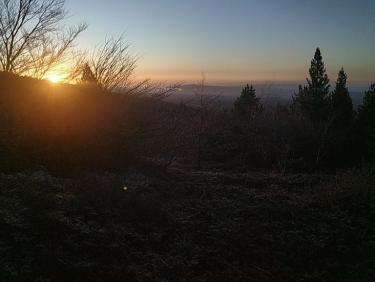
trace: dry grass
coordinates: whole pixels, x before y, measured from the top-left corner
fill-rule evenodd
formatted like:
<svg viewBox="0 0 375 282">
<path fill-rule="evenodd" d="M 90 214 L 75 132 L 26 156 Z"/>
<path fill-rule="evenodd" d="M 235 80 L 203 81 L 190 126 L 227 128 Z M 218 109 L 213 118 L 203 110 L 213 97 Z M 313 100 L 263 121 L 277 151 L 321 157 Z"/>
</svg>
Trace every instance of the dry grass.
<svg viewBox="0 0 375 282">
<path fill-rule="evenodd" d="M 67 179 L 55 178 L 43 173 L 10 175 L 0 175 L 0 281 L 373 281 L 375 261 L 375 204 L 374 179 L 371 174 L 359 176 L 357 172 L 338 176 L 304 175 L 279 176 L 259 173 L 238 174 L 173 170 L 170 179 L 157 179 L 138 173 L 90 175 L 77 179 Z"/>
</svg>

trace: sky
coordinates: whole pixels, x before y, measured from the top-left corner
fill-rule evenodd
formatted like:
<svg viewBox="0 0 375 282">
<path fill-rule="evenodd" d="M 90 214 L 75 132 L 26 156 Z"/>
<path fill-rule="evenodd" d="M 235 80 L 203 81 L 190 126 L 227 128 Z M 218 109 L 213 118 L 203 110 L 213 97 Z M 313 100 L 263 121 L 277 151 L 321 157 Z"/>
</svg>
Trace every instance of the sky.
<svg viewBox="0 0 375 282">
<path fill-rule="evenodd" d="M 375 0 L 314 0 L 156 0 L 66 0 L 66 6 L 70 14 L 69 23 L 78 23 L 84 20 L 89 26 L 77 42 L 82 49 L 89 49 L 105 40 L 106 36 L 118 36 L 123 34 L 128 41 L 132 43 L 132 53 L 140 58 L 137 71 L 138 77 L 162 81 L 192 83 L 199 82 L 203 72 L 208 84 L 227 84 L 277 82 L 283 83 L 304 81 L 307 75 L 310 62 L 316 47 L 320 47 L 331 81 L 335 81 L 339 69 L 343 66 L 349 76 L 349 82 L 353 85 L 364 85 L 375 81 Z"/>
</svg>

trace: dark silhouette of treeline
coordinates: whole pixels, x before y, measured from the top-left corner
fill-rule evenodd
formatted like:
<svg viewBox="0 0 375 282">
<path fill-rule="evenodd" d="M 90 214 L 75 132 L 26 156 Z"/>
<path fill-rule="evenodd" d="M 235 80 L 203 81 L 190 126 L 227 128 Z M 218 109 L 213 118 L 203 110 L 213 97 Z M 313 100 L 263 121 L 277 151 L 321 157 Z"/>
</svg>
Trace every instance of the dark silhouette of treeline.
<svg viewBox="0 0 375 282">
<path fill-rule="evenodd" d="M 374 115 L 375 111 L 373 102 L 375 93 L 374 91 L 375 85 L 371 85 L 363 100 L 363 104 L 355 111 L 353 107 L 353 103 L 347 87 L 347 75 L 342 67 L 340 70 L 333 90 L 331 92 L 328 78 L 320 50 L 317 48 L 310 67 L 306 86 L 299 86 L 299 91 L 294 96 L 291 105 L 286 107 L 279 105 L 275 108 L 264 111 L 259 111 L 262 107 L 260 101 L 256 97 L 254 88 L 246 86 L 243 91 L 240 98 L 235 102 L 234 113 L 241 122 L 234 122 L 239 128 L 239 135 L 243 138 L 247 148 L 250 141 L 257 139 L 248 135 L 251 131 L 258 132 L 270 130 L 268 134 L 259 135 L 266 138 L 263 142 L 259 139 L 259 143 L 267 142 L 277 146 L 273 156 L 280 156 L 269 163 L 285 169 L 295 167 L 300 169 L 304 167 L 311 169 L 338 168 L 347 167 L 374 160 L 373 152 L 374 148 L 373 135 L 375 123 Z M 269 146 L 262 151 L 266 154 L 272 152 Z"/>
<path fill-rule="evenodd" d="M 165 168 L 173 164 L 183 164 L 194 168 L 214 167 L 225 169 L 271 169 L 283 171 L 297 171 L 330 170 L 358 165 L 374 161 L 375 99 L 375 84 L 366 92 L 363 104 L 356 113 L 353 107 L 346 83 L 348 77 L 342 68 L 339 72 L 335 88 L 331 91 L 321 54 L 318 48 L 310 66 L 306 87 L 301 85 L 290 106 L 264 107 L 256 94 L 256 90 L 251 86 L 246 86 L 230 111 L 223 109 L 217 96 L 205 93 L 204 84 L 195 94 L 195 98 L 189 103 L 174 105 L 155 98 L 106 91 L 98 87 L 89 68 L 84 69 L 80 83 L 76 85 L 54 84 L 47 81 L 24 77 L 4 72 L 0 74 L 0 123 L 1 127 L 0 150 L 1 170 L 6 171 L 33 170 L 45 169 L 58 174 L 73 173 L 89 170 L 121 170 L 135 164 Z"/>
</svg>

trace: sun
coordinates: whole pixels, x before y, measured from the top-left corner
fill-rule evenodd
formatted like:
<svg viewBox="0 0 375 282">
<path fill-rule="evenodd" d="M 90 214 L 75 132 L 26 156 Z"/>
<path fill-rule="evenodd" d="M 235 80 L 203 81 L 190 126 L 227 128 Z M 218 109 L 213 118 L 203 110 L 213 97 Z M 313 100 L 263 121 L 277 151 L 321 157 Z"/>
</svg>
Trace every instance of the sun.
<svg viewBox="0 0 375 282">
<path fill-rule="evenodd" d="M 58 75 L 54 74 L 50 74 L 52 75 L 49 75 L 45 78 L 49 81 L 53 83 L 58 83 L 62 81 L 62 77 Z"/>
</svg>

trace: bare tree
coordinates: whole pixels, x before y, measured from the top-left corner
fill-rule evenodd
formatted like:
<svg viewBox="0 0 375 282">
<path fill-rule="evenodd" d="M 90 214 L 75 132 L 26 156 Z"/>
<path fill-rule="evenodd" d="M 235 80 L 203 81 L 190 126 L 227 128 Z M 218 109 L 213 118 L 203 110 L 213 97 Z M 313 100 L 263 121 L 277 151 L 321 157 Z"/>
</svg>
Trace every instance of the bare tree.
<svg viewBox="0 0 375 282">
<path fill-rule="evenodd" d="M 67 13 L 64 8 L 65 0 L 0 0 L 0 70 L 20 74 L 26 74 L 38 77 L 43 77 L 48 70 L 66 59 L 66 54 L 69 49 L 73 47 L 73 44 L 78 35 L 87 28 L 87 24 L 80 24 L 67 30 L 63 29 L 60 24 L 65 18 Z"/>
<path fill-rule="evenodd" d="M 143 80 L 136 83 L 133 76 L 137 65 L 136 65 L 138 58 L 130 53 L 130 43 L 125 40 L 123 36 L 117 38 L 113 37 L 106 38 L 103 44 L 97 46 L 94 50 L 83 52 L 75 58 L 76 62 L 71 75 L 71 79 L 79 80 L 86 68 L 90 68 L 97 83 L 104 91 L 112 92 L 115 91 L 121 92 L 125 90 L 129 92 L 137 91 L 148 86 L 148 80 Z"/>
<path fill-rule="evenodd" d="M 132 83 L 131 77 L 134 73 L 134 72 L 138 58 L 130 54 L 129 47 L 130 49 L 130 44 L 124 40 L 123 35 L 118 38 L 107 38 L 102 46 L 101 46 L 94 52 L 91 64 L 95 76 L 97 80 L 104 89 L 111 91 L 117 88 L 134 89 L 141 86 L 146 83 L 146 81 L 142 81 L 136 84 Z"/>
<path fill-rule="evenodd" d="M 197 168 L 201 168 L 202 154 L 206 136 L 210 129 L 212 123 L 211 119 L 219 108 L 220 104 L 219 97 L 220 99 L 220 94 L 212 94 L 207 92 L 206 87 L 206 81 L 204 73 L 202 73 L 202 78 L 198 89 L 194 91 L 194 98 L 190 101 L 187 102 L 187 105 L 195 111 L 192 111 L 189 120 L 192 127 L 192 134 L 194 146 L 195 147 L 194 152 L 196 164 Z"/>
<path fill-rule="evenodd" d="M 174 90 L 178 88 L 180 84 L 164 86 L 160 83 L 153 83 L 149 79 L 137 80 L 135 76 L 135 71 L 137 67 L 138 57 L 132 54 L 130 50 L 131 44 L 122 36 L 116 38 L 112 37 L 106 38 L 103 44 L 96 47 L 93 51 L 84 53 L 76 57 L 76 62 L 71 75 L 71 80 L 79 80 L 82 75 L 85 68 L 89 67 L 92 72 L 97 83 L 105 92 L 114 92 L 125 93 L 129 95 L 145 96 L 149 96 L 160 99 L 172 94 Z"/>
</svg>

